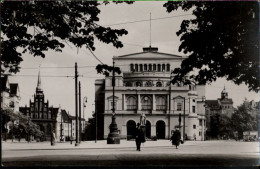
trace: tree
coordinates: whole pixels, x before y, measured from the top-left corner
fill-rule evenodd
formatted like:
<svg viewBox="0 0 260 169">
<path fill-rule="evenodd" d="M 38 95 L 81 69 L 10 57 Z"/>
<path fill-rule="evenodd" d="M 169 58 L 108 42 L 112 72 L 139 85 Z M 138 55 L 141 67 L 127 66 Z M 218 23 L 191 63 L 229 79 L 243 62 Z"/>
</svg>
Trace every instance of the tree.
<svg viewBox="0 0 260 169">
<path fill-rule="evenodd" d="M 238 137 L 241 138 L 243 137 L 243 132 L 246 131 L 258 131 L 258 122 L 259 124 L 258 118 L 259 117 L 250 115 L 250 109 L 247 108 L 245 104 L 239 105 L 237 111 L 233 114 L 231 118 L 233 129 L 234 131 L 238 131 Z"/>
<path fill-rule="evenodd" d="M 180 1 L 176 2 L 170 1 L 164 4 L 168 12 L 171 12 L 180 8 L 185 11 L 191 10 L 193 15 L 195 16 L 195 19 L 185 20 L 182 23 L 180 29 L 176 34 L 180 36 L 181 44 L 178 51 L 182 51 L 186 54 L 188 54 L 188 58 L 184 59 L 180 68 L 176 68 L 172 73 L 176 75 L 172 82 L 174 83 L 178 82 L 203 84 L 214 82 L 217 78 L 222 77 L 232 81 L 237 85 L 244 83 L 248 86 L 249 90 L 259 91 L 259 75 L 258 71 L 259 57 L 259 41 L 258 37 L 259 25 L 259 9 L 258 2 L 243 2 L 239 1 L 235 2 L 218 2 L 186 1 Z M 189 78 L 185 78 L 186 74 L 198 69 L 198 73 L 194 74 L 188 74 Z"/>
<path fill-rule="evenodd" d="M 122 43 L 118 38 L 129 33 L 124 29 L 112 29 L 109 27 L 105 27 L 98 24 L 100 11 L 98 7 L 103 4 L 108 5 L 109 1 L 36 1 L 30 0 L 32 1 L 23 1 L 15 2 L 1 1 L 1 57 L 1 62 L 5 68 L 9 68 L 9 71 L 15 73 L 19 71 L 19 64 L 23 61 L 22 54 L 28 52 L 34 56 L 46 57 L 44 51 L 53 50 L 57 52 L 62 52 L 62 48 L 64 48 L 65 44 L 69 42 L 78 48 L 85 47 L 90 50 L 95 50 L 94 39 L 98 39 L 100 41 L 108 44 L 110 43 L 117 48 L 123 47 Z M 134 2 L 128 1 L 129 4 Z"/>
</svg>

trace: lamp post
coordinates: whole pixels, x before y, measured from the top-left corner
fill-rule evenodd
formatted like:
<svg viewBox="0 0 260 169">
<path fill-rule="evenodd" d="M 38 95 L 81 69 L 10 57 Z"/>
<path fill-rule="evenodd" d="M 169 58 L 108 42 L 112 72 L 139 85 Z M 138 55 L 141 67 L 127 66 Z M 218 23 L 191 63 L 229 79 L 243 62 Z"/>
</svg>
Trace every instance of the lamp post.
<svg viewBox="0 0 260 169">
<path fill-rule="evenodd" d="M 114 94 L 115 80 L 115 76 L 114 65 L 115 63 L 113 59 L 113 74 L 112 79 L 113 95 L 113 100 L 112 117 L 112 121 L 109 127 L 110 131 L 110 132 L 107 139 L 107 144 L 120 144 L 120 137 L 119 137 L 117 125 L 115 119 L 116 121 L 115 112 L 115 107 Z"/>
<path fill-rule="evenodd" d="M 85 111 L 85 109 L 87 101 L 87 97 L 85 96 L 83 99 L 83 119 L 85 120 L 84 115 Z M 85 121 L 84 122 L 84 141 L 86 139 L 85 130 Z"/>
</svg>

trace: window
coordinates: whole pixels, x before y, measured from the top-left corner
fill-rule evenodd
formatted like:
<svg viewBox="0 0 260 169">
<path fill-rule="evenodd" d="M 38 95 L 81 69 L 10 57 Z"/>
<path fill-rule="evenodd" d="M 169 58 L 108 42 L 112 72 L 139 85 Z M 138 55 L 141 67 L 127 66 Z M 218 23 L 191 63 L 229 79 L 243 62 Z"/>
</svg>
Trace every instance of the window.
<svg viewBox="0 0 260 169">
<path fill-rule="evenodd" d="M 195 113 L 196 111 L 196 107 L 194 106 L 192 106 L 192 112 Z"/>
<path fill-rule="evenodd" d="M 152 110 L 152 99 L 150 97 L 146 96 L 144 96 L 141 101 L 142 106 L 142 110 Z"/>
<path fill-rule="evenodd" d="M 143 66 L 144 65 L 140 64 L 140 71 L 143 71 Z"/>
<path fill-rule="evenodd" d="M 195 102 L 195 99 L 193 99 L 193 102 Z"/>
<path fill-rule="evenodd" d="M 181 111 L 182 109 L 182 103 L 178 102 L 180 103 L 177 103 L 177 111 Z"/>
<path fill-rule="evenodd" d="M 127 87 L 131 87 L 132 85 L 132 83 L 130 82 L 126 82 L 125 85 Z"/>
<path fill-rule="evenodd" d="M 143 86 L 142 85 L 141 82 L 137 81 L 139 82 L 136 82 L 136 86 L 139 87 Z"/>
<path fill-rule="evenodd" d="M 157 70 L 159 73 L 161 70 L 161 65 L 159 64 L 156 66 L 158 67 Z"/>
<path fill-rule="evenodd" d="M 135 64 L 135 71 L 138 71 L 138 64 Z"/>
<path fill-rule="evenodd" d="M 162 83 L 161 82 L 157 82 L 156 85 L 156 87 L 162 87 Z"/>
<path fill-rule="evenodd" d="M 159 97 L 156 97 L 156 110 L 166 110 L 167 109 L 166 105 L 167 107 L 167 102 L 166 97 L 161 96 L 157 96 Z"/>
<path fill-rule="evenodd" d="M 145 86 L 150 87 L 154 86 L 153 85 L 151 81 L 147 81 L 145 85 Z"/>
<path fill-rule="evenodd" d="M 132 96 L 129 96 L 127 99 L 127 110 L 136 110 L 137 108 L 137 101 L 136 97 Z"/>
<path fill-rule="evenodd" d="M 199 132 L 199 136 L 201 136 L 201 132 Z"/>
<path fill-rule="evenodd" d="M 130 71 L 134 71 L 134 65 L 132 64 L 130 64 Z"/>
<path fill-rule="evenodd" d="M 164 73 L 165 69 L 165 64 L 163 64 L 162 66 L 162 70 Z"/>
<path fill-rule="evenodd" d="M 153 65 L 149 64 L 149 71 L 152 71 L 152 66 Z"/>
<path fill-rule="evenodd" d="M 196 125 L 193 125 L 193 129 L 196 129 Z"/>
<path fill-rule="evenodd" d="M 202 120 L 199 120 L 199 125 L 202 126 Z"/>
<path fill-rule="evenodd" d="M 167 71 L 170 71 L 170 64 L 167 64 Z"/>
<path fill-rule="evenodd" d="M 114 110 L 118 109 L 117 108 L 117 102 L 114 102 Z M 111 102 L 111 111 L 113 108 L 113 102 Z"/>
<path fill-rule="evenodd" d="M 153 71 L 156 71 L 156 64 L 153 64 Z"/>
<path fill-rule="evenodd" d="M 144 67 L 144 71 L 147 71 L 147 64 L 145 64 Z"/>
</svg>

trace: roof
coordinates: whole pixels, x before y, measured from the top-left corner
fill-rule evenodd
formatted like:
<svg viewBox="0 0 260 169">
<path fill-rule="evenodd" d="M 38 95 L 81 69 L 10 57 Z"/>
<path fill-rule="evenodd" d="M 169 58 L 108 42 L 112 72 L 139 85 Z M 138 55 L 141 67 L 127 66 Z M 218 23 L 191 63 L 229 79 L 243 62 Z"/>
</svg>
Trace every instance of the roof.
<svg viewBox="0 0 260 169">
<path fill-rule="evenodd" d="M 71 120 L 67 112 L 65 112 L 67 111 L 62 109 L 61 111 L 61 115 L 64 122 L 68 122 L 71 121 Z"/>
<path fill-rule="evenodd" d="M 224 99 L 218 99 L 221 103 L 222 105 L 222 103 L 229 104 L 233 104 L 233 100 L 230 98 L 226 98 Z"/>
<path fill-rule="evenodd" d="M 184 57 L 177 55 L 171 54 L 158 52 L 146 51 L 148 52 L 144 51 L 146 52 L 141 52 L 128 54 L 119 56 L 115 56 L 114 59 L 181 59 Z"/>
<path fill-rule="evenodd" d="M 19 95 L 18 91 L 19 93 L 18 84 L 19 83 L 10 83 L 10 96 L 17 96 Z"/>
<path fill-rule="evenodd" d="M 218 100 L 206 100 L 205 102 L 207 106 L 210 106 L 208 107 L 216 109 L 217 107 L 217 109 L 220 108 L 220 104 Z"/>
</svg>

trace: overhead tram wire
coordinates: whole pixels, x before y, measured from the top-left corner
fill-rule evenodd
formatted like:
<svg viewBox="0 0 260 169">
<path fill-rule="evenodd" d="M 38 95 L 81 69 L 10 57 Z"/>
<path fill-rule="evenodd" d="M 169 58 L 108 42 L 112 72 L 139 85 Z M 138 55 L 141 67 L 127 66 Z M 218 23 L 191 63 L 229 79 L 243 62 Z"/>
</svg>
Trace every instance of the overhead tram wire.
<svg viewBox="0 0 260 169">
<path fill-rule="evenodd" d="M 151 19 L 147 19 L 134 21 L 124 22 L 112 24 L 106 25 L 102 25 L 105 26 L 114 26 L 118 25 L 129 24 L 141 22 L 146 22 L 152 20 L 159 20 L 172 18 L 184 16 L 189 16 L 193 14 L 184 14 L 182 15 L 177 15 L 168 17 L 164 17 Z"/>
</svg>

